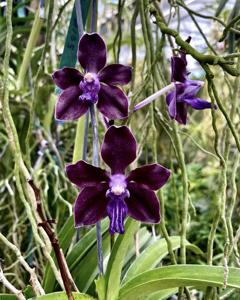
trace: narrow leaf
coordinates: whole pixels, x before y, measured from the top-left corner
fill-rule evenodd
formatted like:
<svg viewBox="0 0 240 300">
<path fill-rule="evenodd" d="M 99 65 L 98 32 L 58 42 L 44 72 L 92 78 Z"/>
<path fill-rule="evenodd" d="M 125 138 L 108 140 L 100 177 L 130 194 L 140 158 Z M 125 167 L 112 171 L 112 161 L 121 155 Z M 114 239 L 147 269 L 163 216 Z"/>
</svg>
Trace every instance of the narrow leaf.
<svg viewBox="0 0 240 300">
<path fill-rule="evenodd" d="M 120 286 L 120 282 L 121 272 L 128 249 L 134 238 L 134 235 L 141 223 L 136 222 L 131 219 L 128 219 L 125 225 L 125 235 L 119 235 L 115 243 L 111 253 L 107 267 L 105 279 L 106 283 L 106 300 L 114 300 L 118 299 L 118 295 Z"/>
<path fill-rule="evenodd" d="M 144 250 L 141 254 L 133 263 L 128 270 L 126 275 L 124 279 L 124 281 L 126 281 L 135 276 L 143 272 L 151 269 L 157 266 L 161 261 L 164 257 L 168 255 L 168 249 L 167 244 L 165 239 L 161 239 L 156 241 L 151 245 Z M 170 238 L 172 245 L 174 251 L 180 247 L 180 237 L 178 236 L 172 236 Z M 187 241 L 186 240 L 186 244 L 188 248 L 188 249 L 198 254 L 199 254 L 203 255 L 202 251 L 197 247 L 191 244 Z"/>
<path fill-rule="evenodd" d="M 224 268 L 219 266 L 195 265 L 173 265 L 175 266 L 170 266 L 158 268 L 150 271 L 145 272 L 135 277 L 127 282 L 120 290 L 120 300 L 128 300 L 138 298 L 145 297 L 155 292 L 162 290 L 184 286 L 193 286 L 202 289 L 204 289 L 209 286 L 212 287 L 223 287 L 224 277 Z M 227 287 L 240 288 L 240 269 L 236 268 L 229 268 L 229 274 L 228 278 Z"/>
</svg>

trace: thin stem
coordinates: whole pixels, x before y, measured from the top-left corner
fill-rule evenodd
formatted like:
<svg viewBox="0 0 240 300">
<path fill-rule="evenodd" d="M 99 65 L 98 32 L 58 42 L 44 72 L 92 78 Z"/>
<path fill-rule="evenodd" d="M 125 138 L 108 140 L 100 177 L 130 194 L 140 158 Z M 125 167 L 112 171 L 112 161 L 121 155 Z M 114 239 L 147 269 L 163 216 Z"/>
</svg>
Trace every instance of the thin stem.
<svg viewBox="0 0 240 300">
<path fill-rule="evenodd" d="M 75 2 L 75 6 L 77 18 L 77 22 L 78 26 L 79 37 L 81 37 L 83 33 L 84 29 L 82 17 L 81 1 L 82 0 L 76 0 Z"/>
<path fill-rule="evenodd" d="M 222 26 L 227 27 L 227 24 L 219 18 L 215 16 L 208 15 L 204 15 L 191 9 L 186 5 L 185 5 L 183 1 L 177 0 L 176 3 L 180 6 L 181 6 L 189 12 L 201 18 L 207 19 L 211 19 L 215 21 L 216 21 L 222 25 Z M 236 29 L 231 27 L 230 29 L 229 27 L 229 31 L 239 34 L 240 34 L 240 31 Z"/>
<path fill-rule="evenodd" d="M 200 26 L 196 20 L 193 14 L 189 11 L 188 12 L 188 13 L 194 23 L 197 28 L 199 32 L 202 36 L 206 44 L 212 52 L 216 55 L 217 55 L 217 53 L 209 42 Z"/>
<path fill-rule="evenodd" d="M 0 282 L 10 291 L 20 300 L 26 300 L 26 299 L 23 294 L 21 290 L 19 290 L 12 285 L 5 276 L 3 272 L 1 265 L 0 268 Z"/>
<path fill-rule="evenodd" d="M 231 27 L 233 27 L 233 25 L 237 24 L 240 20 L 240 15 L 238 15 L 232 19 L 228 24 L 224 30 L 223 33 L 222 37 L 219 39 L 219 42 L 221 42 L 226 38 L 227 34 Z"/>
<path fill-rule="evenodd" d="M 133 112 L 137 111 L 138 110 L 155 100 L 159 97 L 169 92 L 173 91 L 175 87 L 175 83 L 172 83 L 170 84 L 158 91 L 153 94 L 142 101 L 136 105 L 134 107 L 132 111 Z"/>
<path fill-rule="evenodd" d="M 91 17 L 90 32 L 92 32 L 96 31 L 97 25 L 97 9 L 98 5 L 97 4 L 97 0 L 92 0 L 92 12 Z"/>
<path fill-rule="evenodd" d="M 165 219 L 165 207 L 164 198 L 162 190 L 161 189 L 158 193 L 160 201 L 161 211 L 161 217 L 160 228 L 165 239 L 167 244 L 168 250 L 170 257 L 172 265 L 173 264 L 177 264 L 176 258 L 174 253 L 172 245 L 168 232 L 166 228 Z"/>
<path fill-rule="evenodd" d="M 93 145 L 93 157 L 92 162 L 94 166 L 98 167 L 99 166 L 99 162 L 98 143 L 98 133 L 97 122 L 96 118 L 94 105 L 92 104 L 90 107 L 90 111 L 92 127 Z M 98 254 L 98 263 L 99 271 L 100 275 L 103 274 L 103 260 L 102 241 L 101 227 L 101 223 L 99 220 L 96 225 L 97 238 Z"/>
<path fill-rule="evenodd" d="M 44 230 L 48 236 L 54 251 L 58 264 L 63 282 L 66 292 L 67 296 L 69 300 L 74 300 L 71 289 L 72 285 L 71 279 L 69 277 L 70 272 L 67 269 L 67 264 L 65 263 L 65 259 L 63 255 L 57 239 L 54 232 L 50 226 L 51 222 L 45 218 L 42 208 L 41 198 L 40 195 L 40 191 L 34 184 L 32 180 L 28 182 L 31 186 L 34 192 L 36 200 L 37 211 L 41 220 L 41 223 L 39 223 L 39 227 L 40 225 Z"/>
<path fill-rule="evenodd" d="M 181 220 L 182 218 L 181 231 L 181 238 L 180 245 L 181 247 L 180 252 L 181 262 L 182 264 L 186 264 L 186 243 L 187 225 L 188 211 L 189 205 L 188 184 L 188 178 L 186 166 L 185 162 L 185 158 L 183 150 L 181 138 L 178 131 L 178 128 L 175 122 L 173 120 L 173 129 L 175 138 L 176 148 L 178 155 L 179 162 L 182 175 L 183 198 L 182 201 L 182 215 Z"/>
<path fill-rule="evenodd" d="M 162 33 L 162 34 L 166 34 L 172 36 L 177 44 L 179 46 L 188 54 L 189 54 L 194 58 L 201 64 L 219 65 L 222 69 L 228 73 L 233 76 L 239 76 L 240 72 L 237 68 L 234 68 L 227 63 L 229 62 L 222 57 L 214 55 L 205 55 L 199 52 L 183 39 L 181 37 L 178 33 L 178 32 L 170 28 L 165 24 L 163 19 L 160 14 L 156 9 L 152 8 L 151 10 L 151 14 L 155 17 L 155 21 L 156 23 L 159 27 Z"/>
<path fill-rule="evenodd" d="M 132 69 L 133 67 L 132 73 L 131 90 L 135 89 L 134 88 L 135 81 L 136 65 L 137 58 L 136 51 L 136 21 L 139 11 L 138 1 L 136 1 L 135 4 L 135 9 L 132 17 L 131 24 L 131 41 L 132 59 Z"/>
<path fill-rule="evenodd" d="M 30 278 L 32 285 L 33 288 L 36 293 L 36 295 L 44 295 L 45 293 L 38 279 L 34 268 L 31 268 L 27 262 L 22 255 L 20 251 L 17 246 L 9 241 L 8 240 L 1 232 L 0 235 L 0 240 L 9 248 L 14 252 L 17 257 L 19 261 L 26 271 L 30 274 Z"/>
<path fill-rule="evenodd" d="M 17 81 L 17 85 L 20 90 L 23 87 L 26 74 L 29 67 L 32 55 L 33 50 L 36 44 L 39 37 L 40 31 L 44 21 L 40 16 L 40 9 L 38 9 L 35 15 L 35 17 L 31 31 L 27 44 L 24 54 L 24 56 L 20 67 L 18 76 Z M 46 6 L 45 4 L 45 10 L 46 8 L 47 4 Z"/>
</svg>

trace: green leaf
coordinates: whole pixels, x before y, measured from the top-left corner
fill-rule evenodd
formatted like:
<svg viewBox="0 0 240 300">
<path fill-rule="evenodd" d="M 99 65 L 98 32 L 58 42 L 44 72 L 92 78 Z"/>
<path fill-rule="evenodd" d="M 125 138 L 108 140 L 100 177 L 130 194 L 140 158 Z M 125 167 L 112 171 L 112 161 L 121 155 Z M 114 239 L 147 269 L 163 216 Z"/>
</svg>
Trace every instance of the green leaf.
<svg viewBox="0 0 240 300">
<path fill-rule="evenodd" d="M 0 294 L 0 300 L 17 300 L 17 297 L 14 295 Z"/>
<path fill-rule="evenodd" d="M 98 300 L 105 300 L 106 295 L 105 294 L 105 280 L 103 276 L 101 276 L 96 280 L 95 281 L 96 290 L 98 295 Z"/>
<path fill-rule="evenodd" d="M 70 270 L 73 270 L 79 263 L 82 259 L 90 250 L 95 244 L 96 246 L 96 227 L 94 226 L 91 230 L 86 233 L 74 246 L 69 253 L 66 258 L 68 265 Z M 108 225 L 109 223 L 107 219 L 105 219 L 101 222 L 102 230 L 102 235 L 104 235 L 108 230 Z"/>
<path fill-rule="evenodd" d="M 132 264 L 128 270 L 126 275 L 124 279 L 124 282 L 137 275 L 138 274 L 156 267 L 163 258 L 168 255 L 168 249 L 167 244 L 165 239 L 162 239 L 155 241 L 152 245 L 148 246 L 141 254 Z M 172 236 L 170 238 L 172 245 L 174 251 L 180 247 L 180 237 L 178 236 Z M 191 244 L 187 241 L 186 242 L 187 248 L 198 254 L 203 254 L 201 250 L 198 247 Z"/>
<path fill-rule="evenodd" d="M 47 294 L 36 298 L 32 298 L 32 300 L 68 300 L 68 298 L 65 292 L 56 292 L 58 293 Z M 73 295 L 75 300 L 94 300 L 94 298 L 90 297 L 91 296 L 85 294 L 77 293 L 74 292 Z"/>
<path fill-rule="evenodd" d="M 105 278 L 106 284 L 106 300 L 113 300 L 118 299 L 120 284 L 121 271 L 123 266 L 126 255 L 130 245 L 133 241 L 135 232 L 139 229 L 140 223 L 132 220 L 133 219 L 128 219 L 125 225 L 125 235 L 119 235 L 113 247 L 109 260 L 107 267 Z"/>
<path fill-rule="evenodd" d="M 120 300 L 129 300 L 138 298 L 145 297 L 155 292 L 162 290 L 184 286 L 193 286 L 202 289 L 204 289 L 209 286 L 212 287 L 223 287 L 224 275 L 224 268 L 219 266 L 195 265 L 173 265 L 175 266 L 170 266 L 158 268 L 150 271 L 145 272 L 137 276 L 126 282 L 126 283 L 120 290 Z M 229 268 L 229 274 L 228 278 L 227 287 L 240 288 L 240 269 L 236 268 Z"/>
<path fill-rule="evenodd" d="M 77 265 L 74 265 L 74 268 L 71 268 L 70 271 L 75 282 L 79 290 L 83 292 L 87 292 L 91 287 L 95 288 L 94 281 L 98 274 L 98 261 L 97 252 L 96 233 L 94 237 L 94 246 L 87 250 L 86 252 L 84 251 L 85 254 L 82 258 L 82 254 L 80 251 L 79 255 L 81 258 Z M 103 235 L 103 239 L 102 243 L 103 247 L 103 256 L 104 258 L 108 256 L 109 255 L 110 247 L 110 240 L 109 233 L 107 232 Z M 94 232 L 97 232 L 96 231 L 94 227 Z M 92 292 L 94 292 L 93 289 Z"/>
<path fill-rule="evenodd" d="M 139 300 L 163 300 L 167 299 L 172 295 L 177 293 L 178 292 L 178 288 L 170 288 L 172 289 L 167 289 L 153 293 L 146 297 L 145 296 Z"/>
<path fill-rule="evenodd" d="M 34 291 L 32 286 L 28 285 L 24 288 L 23 293 L 24 295 L 27 299 L 32 297 L 36 296 L 35 291 Z"/>
<path fill-rule="evenodd" d="M 60 63 L 60 68 L 66 67 L 75 67 L 76 62 L 77 58 L 77 53 L 79 37 L 76 12 L 75 6 L 75 4 L 72 11 L 72 13 L 68 30 L 63 52 Z M 90 2 L 90 1 L 81 0 L 81 8 L 82 12 L 83 26 L 85 26 L 89 8 Z"/>
</svg>

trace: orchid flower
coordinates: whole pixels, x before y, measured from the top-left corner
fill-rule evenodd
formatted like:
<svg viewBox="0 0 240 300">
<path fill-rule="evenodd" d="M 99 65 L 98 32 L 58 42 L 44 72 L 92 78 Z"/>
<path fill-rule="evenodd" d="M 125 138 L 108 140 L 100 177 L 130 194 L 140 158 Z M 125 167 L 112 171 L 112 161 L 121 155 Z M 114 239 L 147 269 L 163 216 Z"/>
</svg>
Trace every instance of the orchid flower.
<svg viewBox="0 0 240 300">
<path fill-rule="evenodd" d="M 126 168 L 135 160 L 137 147 L 135 139 L 128 127 L 124 126 L 119 127 L 111 126 L 107 131 L 105 135 L 101 150 L 102 159 L 109 167 L 111 171 L 107 171 L 89 164 L 82 160 L 74 164 L 71 164 L 66 167 L 66 173 L 71 182 L 77 185 L 81 190 L 75 202 L 74 209 L 75 226 L 78 227 L 84 225 L 91 225 L 108 216 L 110 220 L 110 226 L 109 230 L 111 234 L 118 233 L 124 233 L 124 221 L 127 215 L 142 222 L 149 223 L 158 223 L 160 220 L 160 212 L 159 201 L 154 191 L 162 187 L 167 181 L 170 175 L 170 171 L 159 164 L 150 164 L 139 167 L 132 171 L 127 176 L 125 173 Z"/>
<path fill-rule="evenodd" d="M 84 74 L 82 74 L 76 69 L 67 67 L 55 71 L 52 76 L 55 83 L 62 91 L 59 97 L 56 105 L 55 114 L 56 119 L 63 120 L 76 120 L 87 112 L 91 104 L 96 104 L 98 109 L 103 115 L 109 119 L 121 119 L 128 116 L 128 100 L 125 94 L 117 85 L 124 85 L 130 82 L 132 73 L 132 68 L 121 64 L 113 64 L 105 66 L 106 64 L 106 47 L 105 43 L 99 34 L 95 33 L 89 34 L 85 33 L 81 38 L 79 42 L 77 56 L 80 64 L 84 70 Z"/>
<path fill-rule="evenodd" d="M 175 83 L 175 89 L 167 95 L 166 100 L 168 106 L 169 114 L 171 118 L 176 120 L 180 124 L 187 124 L 187 105 L 197 110 L 210 109 L 212 104 L 196 96 L 200 89 L 204 84 L 202 81 L 192 80 L 188 79 L 188 75 L 187 68 L 186 53 L 182 50 L 180 50 L 180 56 L 174 55 L 171 59 L 171 81 Z"/>
</svg>

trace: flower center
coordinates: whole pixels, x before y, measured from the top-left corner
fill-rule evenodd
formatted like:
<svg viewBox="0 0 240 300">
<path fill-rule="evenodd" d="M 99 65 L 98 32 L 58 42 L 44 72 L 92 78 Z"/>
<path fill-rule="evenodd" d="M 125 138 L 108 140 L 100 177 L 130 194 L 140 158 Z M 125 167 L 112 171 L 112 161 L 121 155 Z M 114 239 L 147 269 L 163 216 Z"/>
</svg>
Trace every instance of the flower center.
<svg viewBox="0 0 240 300">
<path fill-rule="evenodd" d="M 107 207 L 107 214 L 110 220 L 110 229 L 109 227 L 110 234 L 119 233 L 124 233 L 124 221 L 127 215 L 128 211 L 127 205 L 126 204 L 124 200 L 130 196 L 129 192 L 127 189 L 126 179 L 124 175 L 120 174 L 115 174 L 117 175 L 112 175 L 110 178 L 109 188 L 107 192 L 106 191 L 106 196 L 107 198 L 108 196 L 109 200 Z"/>
<path fill-rule="evenodd" d="M 80 83 L 80 85 L 79 85 L 82 91 L 82 93 L 79 98 L 80 100 L 91 103 L 95 104 L 98 100 L 98 93 L 100 89 L 100 83 L 97 74 L 88 72 L 89 73 L 86 73 L 83 79 Z"/>
</svg>

